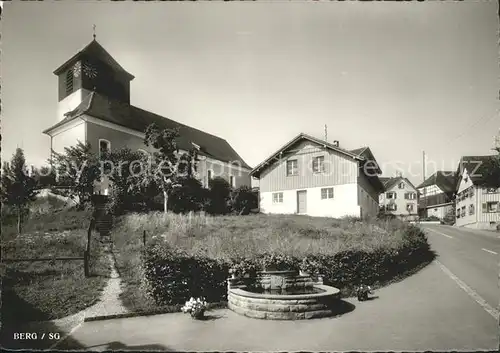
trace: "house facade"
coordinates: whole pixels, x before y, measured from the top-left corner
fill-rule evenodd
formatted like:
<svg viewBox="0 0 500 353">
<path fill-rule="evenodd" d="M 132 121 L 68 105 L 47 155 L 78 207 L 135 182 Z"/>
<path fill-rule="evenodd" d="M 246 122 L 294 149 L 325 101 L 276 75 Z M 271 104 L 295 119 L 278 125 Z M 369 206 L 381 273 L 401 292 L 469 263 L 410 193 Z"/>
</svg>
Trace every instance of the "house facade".
<svg viewBox="0 0 500 353">
<path fill-rule="evenodd" d="M 500 223 L 500 187 L 490 186 L 484 183 L 485 167 L 488 160 L 497 156 L 468 156 L 461 159 L 458 172 L 457 185 L 457 191 L 455 200 L 456 204 L 456 226 L 463 227 L 483 229 L 495 229 Z"/>
<path fill-rule="evenodd" d="M 380 210 L 386 214 L 389 214 L 407 220 L 414 220 L 418 219 L 418 192 L 414 185 L 406 178 L 399 176 L 398 177 L 388 178 L 380 178 L 384 185 L 384 192 L 380 194 L 379 200 Z"/>
<path fill-rule="evenodd" d="M 251 169 L 226 140 L 134 106 L 130 104 L 130 83 L 135 77 L 124 70 L 94 38 L 92 42 L 53 72 L 58 78 L 58 92 L 59 98 L 57 118 L 54 124 L 42 133 L 50 135 L 51 150 L 59 153 L 63 152 L 65 147 L 74 146 L 78 141 L 90 143 L 93 152 L 114 151 L 126 147 L 150 155 L 154 150 L 144 145 L 145 130 L 151 124 L 156 124 L 159 128 L 178 129 L 180 136 L 177 142 L 180 152 L 186 152 L 194 148 L 198 150 L 199 160 L 197 174 L 203 185 L 208 186 L 209 179 L 223 176 L 233 187 L 250 186 L 250 173 Z M 96 193 L 107 194 L 109 189 L 109 181 L 105 178 L 96 185 Z"/>
<path fill-rule="evenodd" d="M 454 207 L 454 200 L 453 202 L 456 186 L 456 172 L 448 171 L 437 171 L 417 187 L 419 200 L 418 204 L 419 210 L 419 215 L 422 217 L 429 217 L 433 216 L 442 220 L 453 211 Z"/>
<path fill-rule="evenodd" d="M 305 134 L 300 134 L 252 170 L 251 175 L 259 180 L 259 202 L 261 212 L 271 214 L 296 214 L 325 217 L 333 217 L 354 216 L 358 217 L 375 216 L 378 211 L 378 198 L 383 186 L 378 177 L 381 172 L 369 148 L 348 151 L 339 147 L 337 143 L 332 144 Z"/>
</svg>

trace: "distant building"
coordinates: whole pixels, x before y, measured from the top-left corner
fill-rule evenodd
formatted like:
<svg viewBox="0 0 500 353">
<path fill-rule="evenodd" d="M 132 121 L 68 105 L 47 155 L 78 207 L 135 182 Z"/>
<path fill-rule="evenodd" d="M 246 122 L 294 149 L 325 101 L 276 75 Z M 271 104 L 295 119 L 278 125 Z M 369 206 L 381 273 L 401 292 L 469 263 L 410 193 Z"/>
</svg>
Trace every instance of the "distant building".
<svg viewBox="0 0 500 353">
<path fill-rule="evenodd" d="M 448 171 L 437 171 L 423 182 L 423 183 L 417 186 L 419 201 L 419 215 L 422 217 L 429 217 L 434 216 L 442 220 L 448 213 L 453 212 L 453 200 L 455 192 L 456 178 L 456 172 Z"/>
<path fill-rule="evenodd" d="M 496 229 L 497 225 L 500 225 L 500 188 L 496 185 L 488 185 L 487 179 L 490 175 L 492 164 L 488 163 L 499 156 L 465 156 L 461 158 L 457 173 L 458 177 L 456 187 L 456 226 L 485 229 Z M 500 178 L 500 171 L 497 170 L 497 174 Z"/>
<path fill-rule="evenodd" d="M 314 216 L 333 217 L 354 216 L 358 217 L 375 216 L 378 212 L 379 193 L 383 191 L 383 186 L 378 177 L 381 172 L 373 155 L 368 147 L 352 150 L 340 148 L 338 142 L 330 143 L 305 134 L 299 134 L 252 170 L 251 176 L 259 179 L 259 195 L 260 211 L 264 213 L 281 214 L 297 214 Z"/>
<path fill-rule="evenodd" d="M 414 185 L 406 178 L 399 176 L 398 177 L 386 178 L 382 177 L 381 180 L 384 185 L 384 192 L 379 197 L 380 211 L 386 214 L 389 214 L 407 220 L 414 220 L 418 219 L 418 192 Z"/>
<path fill-rule="evenodd" d="M 154 151 L 143 144 L 145 129 L 154 122 L 159 128 L 179 129 L 180 135 L 177 144 L 182 153 L 194 148 L 198 150 L 200 161 L 198 165 L 198 176 L 205 187 L 210 179 L 218 176 L 226 179 L 233 187 L 250 186 L 250 174 L 251 169 L 226 140 L 221 138 L 134 106 L 130 104 L 130 84 L 134 77 L 118 64 L 118 63 L 95 39 L 53 72 L 58 78 L 58 112 L 53 125 L 44 131 L 51 139 L 50 148 L 56 152 L 63 152 L 65 147 L 76 145 L 78 141 L 90 143 L 94 153 L 100 153 L 128 147 L 133 151 L 149 154 Z M 108 194 L 109 181 L 105 178 L 96 187 L 96 193 Z"/>
</svg>

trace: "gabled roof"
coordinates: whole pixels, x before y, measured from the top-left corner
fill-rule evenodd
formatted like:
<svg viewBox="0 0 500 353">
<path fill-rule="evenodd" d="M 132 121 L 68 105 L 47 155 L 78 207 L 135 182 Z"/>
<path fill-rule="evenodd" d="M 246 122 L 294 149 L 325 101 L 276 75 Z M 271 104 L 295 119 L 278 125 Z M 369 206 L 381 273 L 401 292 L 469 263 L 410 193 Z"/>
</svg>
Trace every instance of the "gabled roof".
<svg viewBox="0 0 500 353">
<path fill-rule="evenodd" d="M 418 189 L 430 186 L 435 185 L 440 188 L 443 192 L 448 193 L 455 193 L 456 177 L 457 172 L 447 171 L 438 171 L 433 174 L 417 187 Z"/>
<path fill-rule="evenodd" d="M 338 147 L 338 146 L 325 141 L 303 133 L 301 133 L 281 147 L 251 171 L 250 175 L 254 177 L 259 177 L 260 173 L 271 165 L 278 157 L 282 153 L 290 149 L 293 145 L 302 140 L 310 141 L 327 149 L 335 151 L 355 160 L 362 164 L 362 163 L 372 161 L 376 170 L 377 174 L 381 173 L 379 166 L 369 148 L 365 147 L 351 151 Z M 367 175 L 371 183 L 379 190 L 383 190 L 383 184 L 379 181 L 378 175 L 373 176 Z"/>
<path fill-rule="evenodd" d="M 367 147 L 361 147 L 361 148 L 350 150 L 350 152 L 354 154 L 359 156 L 363 154 L 363 152 L 364 152 L 369 148 Z"/>
<path fill-rule="evenodd" d="M 73 111 L 66 113 L 66 117 L 60 122 L 49 128 L 44 131 L 45 134 L 50 134 L 56 128 L 80 117 L 84 119 L 86 115 L 111 123 L 143 133 L 149 125 L 154 123 L 160 128 L 166 128 L 170 129 L 179 128 L 180 137 L 177 142 L 179 148 L 183 150 L 189 150 L 193 147 L 193 143 L 200 146 L 199 154 L 224 162 L 238 162 L 243 168 L 252 169 L 248 165 L 230 145 L 227 141 L 221 138 L 161 116 L 120 101 L 114 100 L 92 91 Z"/>
<path fill-rule="evenodd" d="M 77 61 L 86 56 L 94 59 L 98 59 L 115 70 L 115 71 L 123 73 L 128 76 L 129 80 L 133 80 L 134 76 L 129 73 L 121 66 L 118 63 L 94 38 L 89 44 L 68 60 L 53 72 L 55 75 L 59 75 L 63 71 L 69 66 L 73 64 Z"/>
<path fill-rule="evenodd" d="M 271 164 L 270 162 L 274 161 L 277 156 L 281 153 L 287 150 L 296 143 L 302 140 L 307 140 L 322 146 L 327 149 L 333 150 L 354 159 L 361 161 L 365 159 L 349 151 L 343 149 L 337 146 L 303 133 L 301 133 L 281 147 L 270 156 L 262 162 L 252 170 L 251 175 L 256 177 L 266 168 Z"/>
<path fill-rule="evenodd" d="M 458 190 L 461 179 L 464 169 L 466 169 L 471 182 L 475 185 L 487 186 L 490 184 L 496 184 L 500 178 L 500 171 L 499 164 L 495 165 L 494 163 L 496 158 L 500 158 L 498 155 L 488 155 L 484 156 L 463 156 L 460 161 L 456 174 L 457 175 L 456 182 L 456 190 Z M 496 185 L 491 185 L 491 187 L 499 187 Z"/>
<path fill-rule="evenodd" d="M 376 166 L 376 170 L 378 174 L 381 174 L 382 172 L 380 168 L 378 163 L 375 158 L 369 147 L 364 147 L 352 150 L 349 151 L 359 157 L 363 158 L 366 161 L 372 161 Z"/>
<path fill-rule="evenodd" d="M 385 183 L 389 181 L 389 180 L 393 178 L 390 177 L 379 177 L 379 179 L 381 182 L 385 187 Z"/>
<path fill-rule="evenodd" d="M 382 181 L 382 178 L 380 178 L 383 183 L 384 184 L 384 188 L 386 191 L 390 189 L 401 181 L 402 181 L 409 185 L 416 190 L 415 186 L 410 182 L 407 178 L 398 176 L 399 177 L 386 178 Z"/>
</svg>

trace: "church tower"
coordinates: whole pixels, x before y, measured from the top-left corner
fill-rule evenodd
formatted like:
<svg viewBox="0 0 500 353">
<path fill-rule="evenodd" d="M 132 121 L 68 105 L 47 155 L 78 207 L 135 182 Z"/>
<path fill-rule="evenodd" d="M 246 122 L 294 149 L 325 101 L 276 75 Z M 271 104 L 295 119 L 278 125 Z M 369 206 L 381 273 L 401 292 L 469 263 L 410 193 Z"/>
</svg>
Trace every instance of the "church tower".
<svg viewBox="0 0 500 353">
<path fill-rule="evenodd" d="M 64 119 L 64 114 L 75 109 L 92 91 L 112 99 L 128 104 L 130 104 L 130 83 L 135 77 L 123 69 L 114 59 L 96 40 L 94 35 L 94 39 L 83 49 L 55 70 L 54 73 L 58 78 L 58 97 L 59 98 L 57 123 Z"/>
</svg>

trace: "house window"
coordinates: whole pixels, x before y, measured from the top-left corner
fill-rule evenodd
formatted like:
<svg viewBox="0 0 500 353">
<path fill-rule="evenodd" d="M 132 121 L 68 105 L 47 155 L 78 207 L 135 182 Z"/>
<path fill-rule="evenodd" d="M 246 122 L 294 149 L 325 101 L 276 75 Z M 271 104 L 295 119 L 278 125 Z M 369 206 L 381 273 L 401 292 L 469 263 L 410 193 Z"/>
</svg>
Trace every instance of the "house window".
<svg viewBox="0 0 500 353">
<path fill-rule="evenodd" d="M 320 173 L 324 171 L 324 156 L 313 157 L 312 165 L 313 173 Z"/>
<path fill-rule="evenodd" d="M 288 160 L 286 163 L 286 170 L 287 176 L 293 176 L 298 175 L 298 161 L 296 160 Z"/>
<path fill-rule="evenodd" d="M 321 191 L 321 199 L 333 199 L 334 195 L 333 192 L 333 188 L 322 188 Z"/>
<path fill-rule="evenodd" d="M 394 192 L 389 192 L 387 193 L 386 194 L 386 198 L 389 199 L 396 199 L 396 193 Z"/>
<path fill-rule="evenodd" d="M 464 206 L 462 206 L 461 211 L 461 217 L 465 217 L 466 213 L 466 207 Z"/>
<path fill-rule="evenodd" d="M 415 200 L 416 198 L 416 193 L 405 193 L 405 199 L 410 200 Z"/>
<path fill-rule="evenodd" d="M 474 211 L 474 206 L 472 203 L 469 207 L 469 215 L 473 215 L 475 210 Z"/>
<path fill-rule="evenodd" d="M 283 193 L 281 192 L 277 193 L 275 193 L 271 194 L 273 195 L 273 204 L 282 203 L 283 203 Z"/>
<path fill-rule="evenodd" d="M 400 182 L 398 187 L 400 188 L 398 189 L 404 189 L 405 185 L 402 181 L 401 184 Z"/>
<path fill-rule="evenodd" d="M 412 212 L 414 209 L 414 204 L 409 203 L 409 204 L 406 205 L 406 207 L 407 211 Z"/>
<path fill-rule="evenodd" d="M 232 175 L 230 175 L 229 178 L 229 182 L 231 186 L 231 187 L 235 187 L 235 177 Z"/>
<path fill-rule="evenodd" d="M 499 203 L 497 202 L 486 202 L 488 203 L 483 203 L 483 212 L 488 213 L 492 213 L 499 212 L 500 208 L 499 207 Z"/>
<path fill-rule="evenodd" d="M 73 85 L 73 70 L 69 70 L 66 74 L 66 81 L 65 79 L 66 87 L 66 94 L 68 95 L 72 93 L 73 91 L 74 86 Z"/>
<path fill-rule="evenodd" d="M 111 152 L 111 145 L 110 141 L 103 139 L 99 139 L 99 156 L 102 157 Z"/>
<path fill-rule="evenodd" d="M 395 204 L 388 204 L 387 206 L 387 210 L 392 211 L 396 211 L 397 209 L 397 205 Z"/>
</svg>

